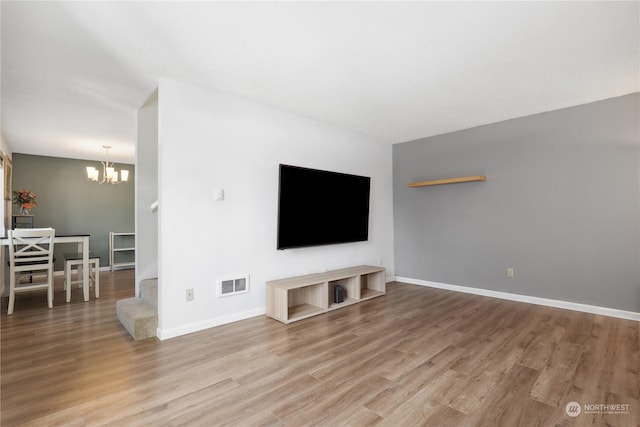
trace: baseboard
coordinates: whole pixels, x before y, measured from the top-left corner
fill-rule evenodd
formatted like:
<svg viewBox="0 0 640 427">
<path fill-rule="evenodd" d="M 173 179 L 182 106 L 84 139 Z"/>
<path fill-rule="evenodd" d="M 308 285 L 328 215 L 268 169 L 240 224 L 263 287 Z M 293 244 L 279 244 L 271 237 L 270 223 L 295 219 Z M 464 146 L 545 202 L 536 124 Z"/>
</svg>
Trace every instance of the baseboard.
<svg viewBox="0 0 640 427">
<path fill-rule="evenodd" d="M 222 325 L 258 316 L 264 315 L 266 312 L 266 307 L 260 307 L 258 308 L 226 316 L 219 317 L 185 325 L 177 328 L 161 329 L 159 326 L 157 330 L 157 335 L 160 340 L 163 340 L 176 337 Z"/>
<path fill-rule="evenodd" d="M 399 282 L 441 289 L 496 298 L 539 305 L 608 316 L 630 320 L 640 321 L 640 313 L 610 308 L 559 300 L 523 295 L 472 287 L 456 285 L 410 278 L 396 276 L 395 280 Z"/>
</svg>

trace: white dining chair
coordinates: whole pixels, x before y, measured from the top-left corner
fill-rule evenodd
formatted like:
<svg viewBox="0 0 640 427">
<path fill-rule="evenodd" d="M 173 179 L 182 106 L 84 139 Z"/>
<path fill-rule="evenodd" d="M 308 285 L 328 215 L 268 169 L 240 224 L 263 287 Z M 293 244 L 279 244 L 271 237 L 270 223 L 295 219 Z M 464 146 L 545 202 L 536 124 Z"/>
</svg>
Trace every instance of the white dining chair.
<svg viewBox="0 0 640 427">
<path fill-rule="evenodd" d="M 24 228 L 20 229 L 8 230 L 10 277 L 9 301 L 7 314 L 13 314 L 16 294 L 38 290 L 47 289 L 48 308 L 52 308 L 53 304 L 54 279 L 53 272 L 53 257 L 55 230 L 51 228 Z M 28 274 L 35 278 L 32 283 L 21 283 L 20 276 L 23 274 Z M 44 274 L 45 281 L 36 281 L 41 279 Z"/>
</svg>

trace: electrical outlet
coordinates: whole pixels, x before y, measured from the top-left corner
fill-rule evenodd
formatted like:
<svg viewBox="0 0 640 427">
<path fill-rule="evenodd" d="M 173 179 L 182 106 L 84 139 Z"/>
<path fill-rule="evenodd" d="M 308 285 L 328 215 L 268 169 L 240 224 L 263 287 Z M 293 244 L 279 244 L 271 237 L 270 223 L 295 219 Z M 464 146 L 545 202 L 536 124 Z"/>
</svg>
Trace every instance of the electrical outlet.
<svg viewBox="0 0 640 427">
<path fill-rule="evenodd" d="M 192 288 L 186 290 L 186 301 L 193 301 L 194 299 L 194 289 Z"/>
<path fill-rule="evenodd" d="M 514 276 L 514 269 L 512 268 L 507 268 L 507 277 L 509 278 L 513 278 Z"/>
</svg>

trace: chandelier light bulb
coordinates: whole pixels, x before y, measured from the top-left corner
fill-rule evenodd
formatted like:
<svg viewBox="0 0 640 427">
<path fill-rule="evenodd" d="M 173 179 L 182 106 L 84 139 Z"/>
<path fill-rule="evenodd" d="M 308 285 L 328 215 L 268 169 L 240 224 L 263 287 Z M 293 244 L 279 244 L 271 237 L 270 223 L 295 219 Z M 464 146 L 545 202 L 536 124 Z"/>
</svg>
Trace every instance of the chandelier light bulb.
<svg viewBox="0 0 640 427">
<path fill-rule="evenodd" d="M 128 170 L 120 170 L 120 182 L 119 179 L 119 172 L 115 170 L 114 163 L 109 162 L 108 157 L 109 149 L 112 147 L 108 145 L 103 145 L 106 151 L 106 161 L 101 161 L 103 172 L 102 179 L 99 181 L 99 170 L 92 166 L 86 166 L 87 178 L 90 181 L 97 182 L 100 184 L 104 183 L 117 184 L 128 181 L 128 177 L 129 173 Z"/>
</svg>

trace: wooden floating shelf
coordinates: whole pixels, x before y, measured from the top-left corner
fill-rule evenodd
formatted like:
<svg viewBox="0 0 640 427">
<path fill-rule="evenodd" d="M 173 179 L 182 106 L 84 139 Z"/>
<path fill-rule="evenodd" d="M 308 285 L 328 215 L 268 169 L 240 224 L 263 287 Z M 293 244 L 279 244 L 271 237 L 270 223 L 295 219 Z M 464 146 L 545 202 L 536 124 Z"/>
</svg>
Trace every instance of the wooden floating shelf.
<svg viewBox="0 0 640 427">
<path fill-rule="evenodd" d="M 479 181 L 486 181 L 486 176 L 469 176 L 465 177 L 460 177 L 443 179 L 424 181 L 408 183 L 409 188 L 418 187 L 431 186 L 447 184 L 459 183 Z"/>
</svg>

